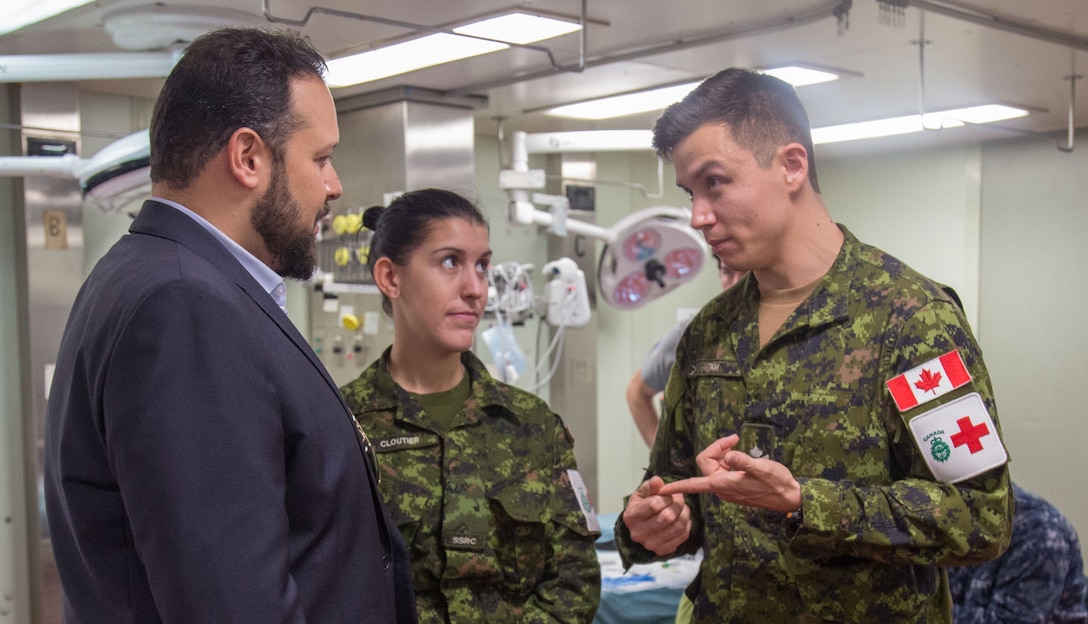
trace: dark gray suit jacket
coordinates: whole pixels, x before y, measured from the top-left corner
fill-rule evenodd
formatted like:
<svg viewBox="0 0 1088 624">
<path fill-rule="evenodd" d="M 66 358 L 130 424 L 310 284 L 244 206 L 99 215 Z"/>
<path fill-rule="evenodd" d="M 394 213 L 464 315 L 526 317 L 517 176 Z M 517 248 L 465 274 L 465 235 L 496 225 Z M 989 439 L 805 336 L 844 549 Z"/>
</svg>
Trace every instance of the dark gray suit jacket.
<svg viewBox="0 0 1088 624">
<path fill-rule="evenodd" d="M 342 623 L 414 621 L 415 617 L 406 551 L 396 529 L 389 522 L 353 418 L 327 372 L 284 313 L 220 242 L 193 220 L 172 207 L 148 201 L 125 236 L 95 266 L 75 301 L 60 349 L 48 409 L 44 461 L 46 501 L 51 539 L 63 589 L 67 624 L 228 623 Z"/>
</svg>

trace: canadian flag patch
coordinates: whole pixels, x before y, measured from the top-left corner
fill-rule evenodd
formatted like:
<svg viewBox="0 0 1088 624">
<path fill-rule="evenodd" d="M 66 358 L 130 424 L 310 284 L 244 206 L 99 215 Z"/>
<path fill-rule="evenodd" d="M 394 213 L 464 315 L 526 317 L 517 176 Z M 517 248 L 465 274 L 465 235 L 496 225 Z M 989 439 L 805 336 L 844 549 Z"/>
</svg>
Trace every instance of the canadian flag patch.
<svg viewBox="0 0 1088 624">
<path fill-rule="evenodd" d="M 988 470 L 1005 464 L 1008 459 L 1007 453 L 982 399 L 978 393 L 971 393 L 912 418 L 909 422 L 909 427 L 921 453 L 935 478 L 940 482 L 955 483 L 978 475 Z"/>
<path fill-rule="evenodd" d="M 947 393 L 970 382 L 971 378 L 958 351 L 954 350 L 909 370 L 902 374 L 887 381 L 886 385 L 890 391 L 900 412 L 904 412 Z"/>
</svg>

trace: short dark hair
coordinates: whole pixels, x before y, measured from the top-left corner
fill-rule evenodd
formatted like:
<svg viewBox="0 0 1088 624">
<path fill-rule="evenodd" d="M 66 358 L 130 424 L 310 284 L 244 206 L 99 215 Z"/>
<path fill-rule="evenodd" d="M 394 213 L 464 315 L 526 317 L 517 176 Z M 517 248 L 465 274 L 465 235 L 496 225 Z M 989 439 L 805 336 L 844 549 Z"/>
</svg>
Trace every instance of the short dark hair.
<svg viewBox="0 0 1088 624">
<path fill-rule="evenodd" d="M 744 68 L 733 67 L 719 72 L 706 80 L 680 101 L 669 106 L 655 124 L 653 131 L 653 145 L 660 157 L 668 160 L 679 143 L 702 126 L 709 123 L 722 124 L 728 126 L 738 144 L 750 150 L 761 166 L 768 167 L 778 147 L 793 142 L 800 143 L 808 153 L 808 177 L 815 191 L 819 192 L 809 118 L 793 87 L 780 79 Z"/>
<path fill-rule="evenodd" d="M 477 205 L 460 194 L 445 189 L 428 188 L 404 193 L 392 200 L 388 207 L 372 206 L 363 213 L 363 225 L 372 232 L 367 262 L 369 268 L 372 273 L 377 260 L 385 256 L 396 265 L 403 266 L 407 264 L 409 257 L 425 240 L 436 222 L 452 218 L 464 219 L 470 223 L 489 227 L 486 219 Z M 392 304 L 383 292 L 382 297 L 383 311 L 392 316 Z"/>
<path fill-rule="evenodd" d="M 291 79 L 303 77 L 322 79 L 326 66 L 323 56 L 302 36 L 291 31 L 271 31 L 254 28 L 227 28 L 204 34 L 191 43 L 167 78 L 154 107 L 150 130 L 151 152 L 150 161 L 152 181 L 166 183 L 175 188 L 185 188 L 224 147 L 237 128 L 247 127 L 257 132 L 268 145 L 275 158 L 282 158 L 286 140 L 299 124 L 291 109 Z"/>
</svg>

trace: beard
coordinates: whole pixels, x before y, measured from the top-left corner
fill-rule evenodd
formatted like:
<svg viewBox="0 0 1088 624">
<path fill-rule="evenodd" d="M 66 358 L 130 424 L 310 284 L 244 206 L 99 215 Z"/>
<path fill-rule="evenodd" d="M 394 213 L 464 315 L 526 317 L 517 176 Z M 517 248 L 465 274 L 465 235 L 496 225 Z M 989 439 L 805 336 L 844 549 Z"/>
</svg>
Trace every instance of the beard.
<svg viewBox="0 0 1088 624">
<path fill-rule="evenodd" d="M 312 225 L 308 227 L 299 227 L 298 217 L 302 210 L 297 201 L 292 197 L 288 188 L 286 170 L 282 161 L 276 161 L 269 189 L 256 203 L 251 219 L 252 225 L 262 239 L 272 256 L 275 265 L 271 267 L 280 277 L 307 280 L 313 275 L 317 267 L 317 242 Z M 329 207 L 326 203 L 320 216 L 328 215 Z"/>
</svg>

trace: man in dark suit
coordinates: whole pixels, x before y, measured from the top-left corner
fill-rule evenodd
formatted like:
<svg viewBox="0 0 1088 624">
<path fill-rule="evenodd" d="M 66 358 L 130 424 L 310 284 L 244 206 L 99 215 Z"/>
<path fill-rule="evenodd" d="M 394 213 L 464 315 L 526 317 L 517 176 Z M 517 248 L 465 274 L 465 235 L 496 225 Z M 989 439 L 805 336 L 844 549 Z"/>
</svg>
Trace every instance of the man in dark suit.
<svg viewBox="0 0 1088 624">
<path fill-rule="evenodd" d="M 381 503 L 368 445 L 329 375 L 287 317 L 282 278 L 308 278 L 316 268 L 316 226 L 343 191 L 329 158 L 339 139 L 334 103 L 322 79 L 323 57 L 297 34 L 228 28 L 194 40 L 167 80 L 154 109 L 151 131 L 152 199 L 144 204 L 129 231 L 94 268 L 76 299 L 61 346 L 49 404 L 45 448 L 45 482 L 50 533 L 64 594 L 66 623 L 341 623 L 414 621 L 406 550 Z"/>
</svg>

